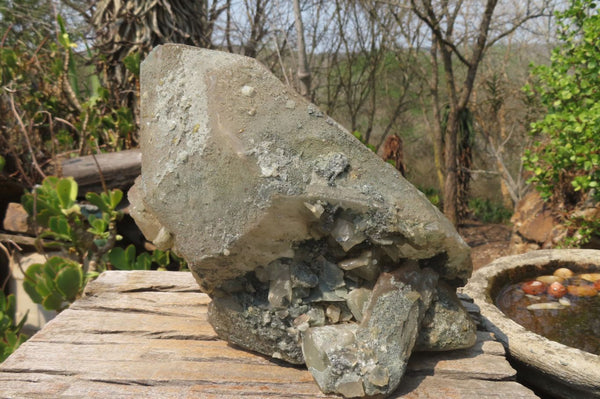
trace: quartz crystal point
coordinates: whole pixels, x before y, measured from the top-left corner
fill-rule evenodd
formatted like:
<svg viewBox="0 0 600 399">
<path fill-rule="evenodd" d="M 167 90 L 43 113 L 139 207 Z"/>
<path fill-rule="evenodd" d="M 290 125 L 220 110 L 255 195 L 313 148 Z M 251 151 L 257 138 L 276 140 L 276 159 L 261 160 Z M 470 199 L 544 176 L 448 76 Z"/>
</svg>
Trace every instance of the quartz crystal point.
<svg viewBox="0 0 600 399">
<path fill-rule="evenodd" d="M 415 344 L 421 322 L 434 296 L 437 283 L 437 274 L 429 269 L 419 270 L 417 265 L 406 265 L 390 273 L 382 273 L 377 281 L 366 309 L 363 321 L 359 324 L 330 325 L 308 329 L 303 338 L 302 349 L 307 365 L 321 389 L 325 392 L 339 393 L 347 397 L 373 396 L 379 394 L 389 394 L 396 389 L 404 372 L 410 354 Z"/>
<path fill-rule="evenodd" d="M 437 290 L 430 280 L 444 281 L 452 297 L 455 288 L 464 284 L 472 272 L 469 249 L 446 218 L 390 165 L 385 163 L 337 123 L 285 85 L 253 58 L 179 45 L 171 44 L 156 47 L 141 65 L 141 127 L 142 173 L 129 193 L 131 214 L 145 235 L 161 249 L 171 249 L 185 258 L 201 289 L 212 297 L 208 318 L 220 337 L 243 347 L 299 365 L 306 361 L 301 349 L 303 337 L 316 342 L 304 348 L 322 361 L 340 355 L 345 361 L 363 365 L 344 380 L 323 383 L 334 391 L 349 396 L 391 391 L 397 384 L 423 323 L 429 331 L 420 346 L 445 349 L 445 344 L 433 342 L 439 334 L 432 325 L 437 317 L 454 318 L 436 306 Z M 388 349 L 401 358 L 394 362 L 380 349 L 386 340 L 401 343 L 398 349 Z M 317 343 L 327 339 L 327 334 L 340 335 L 329 348 Z M 414 281 L 400 276 L 407 267 L 415 274 Z M 319 359 L 308 363 L 317 380 Z M 388 326 L 401 326 L 402 335 L 396 335 Z M 461 337 L 455 341 L 466 342 L 471 338 Z"/>
</svg>

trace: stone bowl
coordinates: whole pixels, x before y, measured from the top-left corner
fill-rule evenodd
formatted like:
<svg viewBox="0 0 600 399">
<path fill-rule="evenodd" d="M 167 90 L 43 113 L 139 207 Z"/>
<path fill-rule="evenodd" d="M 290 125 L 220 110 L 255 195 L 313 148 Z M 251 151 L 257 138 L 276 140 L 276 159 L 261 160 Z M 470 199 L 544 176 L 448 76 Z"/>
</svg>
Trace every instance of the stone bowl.
<svg viewBox="0 0 600 399">
<path fill-rule="evenodd" d="M 489 331 L 495 334 L 496 338 L 504 345 L 522 379 L 540 392 L 559 398 L 600 398 L 600 356 L 566 346 L 529 331 L 509 318 L 495 305 L 494 300 L 505 285 L 543 274 L 550 274 L 559 267 L 567 267 L 575 272 L 600 271 L 600 250 L 568 249 L 560 250 L 554 249 L 535 251 L 524 254 L 500 258 L 475 272 L 464 289 L 464 293 L 471 296 L 480 309 L 484 326 Z"/>
</svg>

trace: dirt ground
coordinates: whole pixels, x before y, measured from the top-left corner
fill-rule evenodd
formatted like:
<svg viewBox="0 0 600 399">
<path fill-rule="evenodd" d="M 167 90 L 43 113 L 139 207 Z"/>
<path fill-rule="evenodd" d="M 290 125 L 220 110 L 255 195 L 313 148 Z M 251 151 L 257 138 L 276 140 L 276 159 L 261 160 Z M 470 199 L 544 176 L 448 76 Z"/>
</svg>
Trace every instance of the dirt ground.
<svg viewBox="0 0 600 399">
<path fill-rule="evenodd" d="M 500 224 L 487 224 L 476 221 L 470 221 L 457 228 L 460 234 L 471 248 L 472 252 L 471 254 L 474 270 L 486 265 L 493 261 L 499 257 L 509 255 L 509 246 L 512 228 L 510 225 Z"/>
</svg>

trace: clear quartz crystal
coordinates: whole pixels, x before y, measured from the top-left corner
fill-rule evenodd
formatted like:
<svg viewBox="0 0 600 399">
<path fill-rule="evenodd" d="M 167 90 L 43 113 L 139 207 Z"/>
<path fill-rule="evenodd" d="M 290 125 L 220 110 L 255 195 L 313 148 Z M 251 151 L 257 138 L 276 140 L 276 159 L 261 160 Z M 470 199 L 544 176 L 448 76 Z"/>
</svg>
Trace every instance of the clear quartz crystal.
<svg viewBox="0 0 600 399">
<path fill-rule="evenodd" d="M 330 322 L 330 323 L 335 324 L 339 322 L 341 313 L 341 309 L 337 306 L 332 304 L 327 307 L 326 311 L 326 315 Z"/>
<path fill-rule="evenodd" d="M 372 255 L 372 251 L 368 250 L 362 252 L 358 258 L 346 259 L 338 263 L 339 267 L 344 270 L 352 270 L 357 268 L 366 266 L 373 262 Z"/>
<path fill-rule="evenodd" d="M 352 248 L 357 245 L 363 242 L 367 237 L 361 232 L 356 230 L 354 224 L 344 219 L 340 218 L 336 220 L 336 221 L 331 232 L 332 237 L 341 245 L 345 252 L 347 252 Z"/>
<path fill-rule="evenodd" d="M 362 321 L 364 313 L 364 307 L 368 302 L 371 294 L 371 290 L 364 288 L 358 288 L 349 292 L 346 301 L 348 307 L 357 321 L 360 322 Z"/>
<path fill-rule="evenodd" d="M 307 207 L 306 208 L 310 210 L 317 219 L 319 219 L 324 212 L 324 209 L 322 205 L 318 203 L 313 204 L 306 202 L 303 204 Z"/>
<path fill-rule="evenodd" d="M 373 252 L 370 250 L 364 250 L 359 257 L 342 260 L 338 264 L 341 269 L 353 272 L 349 275 L 355 275 L 368 281 L 375 281 L 381 272 L 381 270 L 377 259 L 373 257 Z"/>
<path fill-rule="evenodd" d="M 309 319 L 310 326 L 323 326 L 325 323 L 325 312 L 320 308 L 311 308 L 307 313 L 308 317 L 309 315 L 310 321 Z"/>
<path fill-rule="evenodd" d="M 270 275 L 270 283 L 268 297 L 269 303 L 274 307 L 286 307 L 291 302 L 292 296 L 292 288 L 290 266 L 283 264 L 279 264 L 279 267 L 272 269 Z"/>
<path fill-rule="evenodd" d="M 342 324 L 340 325 L 330 325 L 322 327 L 309 329 L 305 335 L 303 340 L 302 347 L 303 353 L 306 360 L 306 364 L 319 371 L 324 371 L 329 365 L 328 354 L 338 352 L 345 347 L 351 348 L 355 343 L 355 333 L 358 326 L 355 324 Z"/>
</svg>

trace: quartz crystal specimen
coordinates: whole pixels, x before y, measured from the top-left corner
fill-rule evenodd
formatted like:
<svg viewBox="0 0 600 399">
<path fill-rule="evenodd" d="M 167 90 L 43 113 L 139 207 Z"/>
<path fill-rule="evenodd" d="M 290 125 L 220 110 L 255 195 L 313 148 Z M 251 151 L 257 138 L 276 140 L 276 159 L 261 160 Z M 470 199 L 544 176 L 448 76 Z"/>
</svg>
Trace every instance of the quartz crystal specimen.
<svg viewBox="0 0 600 399">
<path fill-rule="evenodd" d="M 219 336 L 242 347 L 297 364 L 306 363 L 322 389 L 350 397 L 391 393 L 399 384 L 407 361 L 416 344 L 419 350 L 446 350 L 469 346 L 474 342 L 474 327 L 456 298 L 455 288 L 464 284 L 472 272 L 469 249 L 446 218 L 390 165 L 386 164 L 339 125 L 278 80 L 257 61 L 241 56 L 180 45 L 157 46 L 141 65 L 141 123 L 142 173 L 129 193 L 131 213 L 145 235 L 160 248 L 172 248 L 187 261 L 202 290 L 213 298 L 208 317 Z"/>
<path fill-rule="evenodd" d="M 363 321 L 359 324 L 348 324 L 332 326 L 315 327 L 308 329 L 303 339 L 302 348 L 307 365 L 321 389 L 325 392 L 336 392 L 348 397 L 370 396 L 391 393 L 398 385 L 406 367 L 407 362 L 416 340 L 420 325 L 434 295 L 438 277 L 436 273 L 427 268 L 420 271 L 418 265 L 412 263 L 401 267 L 390 273 L 382 273 L 378 279 L 366 308 Z"/>
</svg>

